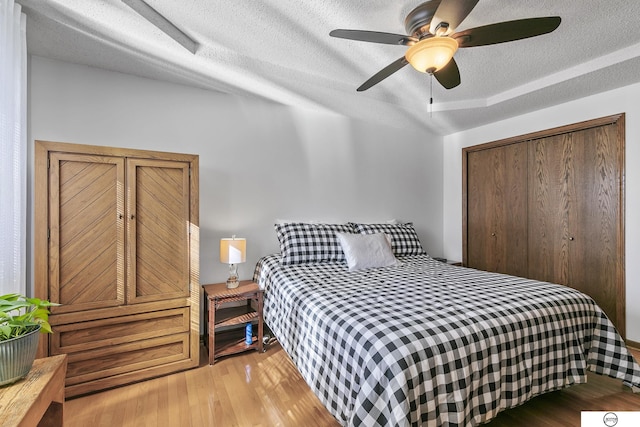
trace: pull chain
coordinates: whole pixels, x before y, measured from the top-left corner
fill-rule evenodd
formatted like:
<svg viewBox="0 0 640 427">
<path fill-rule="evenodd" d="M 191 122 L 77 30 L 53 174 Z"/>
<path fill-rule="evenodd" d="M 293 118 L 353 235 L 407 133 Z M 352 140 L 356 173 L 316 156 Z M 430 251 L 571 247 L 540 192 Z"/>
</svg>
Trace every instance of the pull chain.
<svg viewBox="0 0 640 427">
<path fill-rule="evenodd" d="M 432 118 L 433 110 L 433 73 L 430 73 L 430 92 L 429 109 L 429 114 L 430 118 Z"/>
</svg>

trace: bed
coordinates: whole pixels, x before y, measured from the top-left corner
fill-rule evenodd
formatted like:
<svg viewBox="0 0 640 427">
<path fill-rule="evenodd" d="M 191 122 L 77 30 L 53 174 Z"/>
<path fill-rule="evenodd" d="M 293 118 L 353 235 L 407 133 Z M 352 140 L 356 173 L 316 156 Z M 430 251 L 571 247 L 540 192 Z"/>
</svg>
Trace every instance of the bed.
<svg viewBox="0 0 640 427">
<path fill-rule="evenodd" d="M 333 416 L 344 426 L 474 426 L 491 420 L 502 410 L 520 405 L 534 396 L 586 381 L 586 370 L 620 379 L 636 392 L 640 391 L 640 368 L 607 317 L 591 298 L 571 288 L 522 278 L 453 266 L 436 260 L 424 253 L 411 224 L 293 224 L 275 224 L 282 253 L 264 257 L 257 263 L 254 278 L 264 290 L 264 311 L 265 321 L 310 387 Z M 339 237 L 359 235 L 384 235 L 393 259 L 368 265 L 370 254 L 359 257 L 361 268 L 353 268 L 353 258 Z"/>
</svg>

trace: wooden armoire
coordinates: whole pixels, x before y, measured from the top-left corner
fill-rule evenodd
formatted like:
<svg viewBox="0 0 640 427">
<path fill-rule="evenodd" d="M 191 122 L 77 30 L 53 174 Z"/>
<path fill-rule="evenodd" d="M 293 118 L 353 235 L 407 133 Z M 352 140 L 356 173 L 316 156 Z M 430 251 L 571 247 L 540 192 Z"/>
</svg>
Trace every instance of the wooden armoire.
<svg viewBox="0 0 640 427">
<path fill-rule="evenodd" d="M 625 333 L 624 214 L 624 113 L 471 147 L 463 148 L 463 264 L 469 267 L 514 275 L 571 286 L 591 296 L 605 312 L 624 338 Z"/>
<path fill-rule="evenodd" d="M 195 367 L 199 365 L 199 319 L 198 156 L 194 155 L 35 141 L 35 295 L 62 304 L 51 309 L 50 320 L 54 333 L 40 343 L 39 356 L 67 353 L 66 397 L 78 395 Z"/>
</svg>

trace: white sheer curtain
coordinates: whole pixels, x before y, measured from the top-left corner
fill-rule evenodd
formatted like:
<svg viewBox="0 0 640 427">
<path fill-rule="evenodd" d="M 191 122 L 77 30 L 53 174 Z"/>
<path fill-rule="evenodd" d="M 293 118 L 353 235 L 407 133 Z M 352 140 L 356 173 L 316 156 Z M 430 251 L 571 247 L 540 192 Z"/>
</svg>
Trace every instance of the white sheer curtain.
<svg viewBox="0 0 640 427">
<path fill-rule="evenodd" d="M 14 292 L 26 294 L 26 224 L 27 220 L 26 205 L 27 147 L 26 118 L 26 74 L 27 62 L 26 39 L 26 17 L 21 11 L 21 7 L 12 0 L 0 0 L 0 294 Z"/>
</svg>

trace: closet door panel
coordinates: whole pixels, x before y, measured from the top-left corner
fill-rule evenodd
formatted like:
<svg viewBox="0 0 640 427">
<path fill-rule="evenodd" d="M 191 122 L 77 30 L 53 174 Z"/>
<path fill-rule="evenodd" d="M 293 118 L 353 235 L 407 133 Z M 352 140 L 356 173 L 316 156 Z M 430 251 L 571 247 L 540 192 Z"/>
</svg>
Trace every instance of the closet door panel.
<svg viewBox="0 0 640 427">
<path fill-rule="evenodd" d="M 618 180 L 617 160 L 619 156 L 614 125 L 608 125 L 572 133 L 572 142 L 575 161 L 571 173 L 572 208 L 569 213 L 570 237 L 570 264 L 577 267 L 571 269 L 569 284 L 593 297 L 616 326 L 621 324 L 617 311 L 616 274 L 616 263 L 619 257 L 618 227 L 620 211 L 620 188 Z"/>
<path fill-rule="evenodd" d="M 526 194 L 527 178 L 527 150 L 523 143 L 505 146 L 469 153 L 467 175 L 468 212 L 467 231 L 469 237 L 467 249 L 467 266 L 479 269 L 515 275 L 525 275 L 527 271 L 527 199 Z"/>
<path fill-rule="evenodd" d="M 529 164 L 530 175 L 529 184 L 529 238 L 528 242 L 529 272 L 527 276 L 534 279 L 567 285 L 569 280 L 569 211 L 571 202 L 569 172 L 571 168 L 573 155 L 570 133 L 530 141 L 529 145 L 530 149 Z"/>
<path fill-rule="evenodd" d="M 124 248 L 123 203 L 124 163 L 122 159 L 111 157 L 91 156 L 68 153 L 51 153 L 49 172 L 50 223 L 49 232 L 49 265 L 50 299 L 63 305 L 51 308 L 53 314 L 121 305 L 124 301 Z"/>
<path fill-rule="evenodd" d="M 483 270 L 489 270 L 492 263 L 492 255 L 495 251 L 494 240 L 488 238 L 492 231 L 492 217 L 489 213 L 488 208 L 491 204 L 493 191 L 488 191 L 486 183 L 492 172 L 489 166 L 487 151 L 468 153 L 467 160 L 468 164 L 467 175 L 467 191 L 468 195 L 467 202 L 468 215 L 467 230 L 470 237 L 467 247 L 468 256 L 466 266 Z"/>
<path fill-rule="evenodd" d="M 619 170 L 618 164 L 619 150 L 615 125 L 605 125 L 532 141 L 531 145 L 530 186 L 529 277 L 570 286 L 591 296 L 621 331 L 624 325 L 622 304 L 618 294 L 620 288 L 617 267 L 620 246 L 618 229 L 621 216 Z"/>
<path fill-rule="evenodd" d="M 128 221 L 129 235 L 134 237 L 128 243 L 128 302 L 136 303 L 190 296 L 189 261 L 190 257 L 189 234 L 189 213 L 190 199 L 189 176 L 189 162 L 131 159 L 127 159 L 127 178 L 129 185 L 129 210 Z"/>
</svg>

